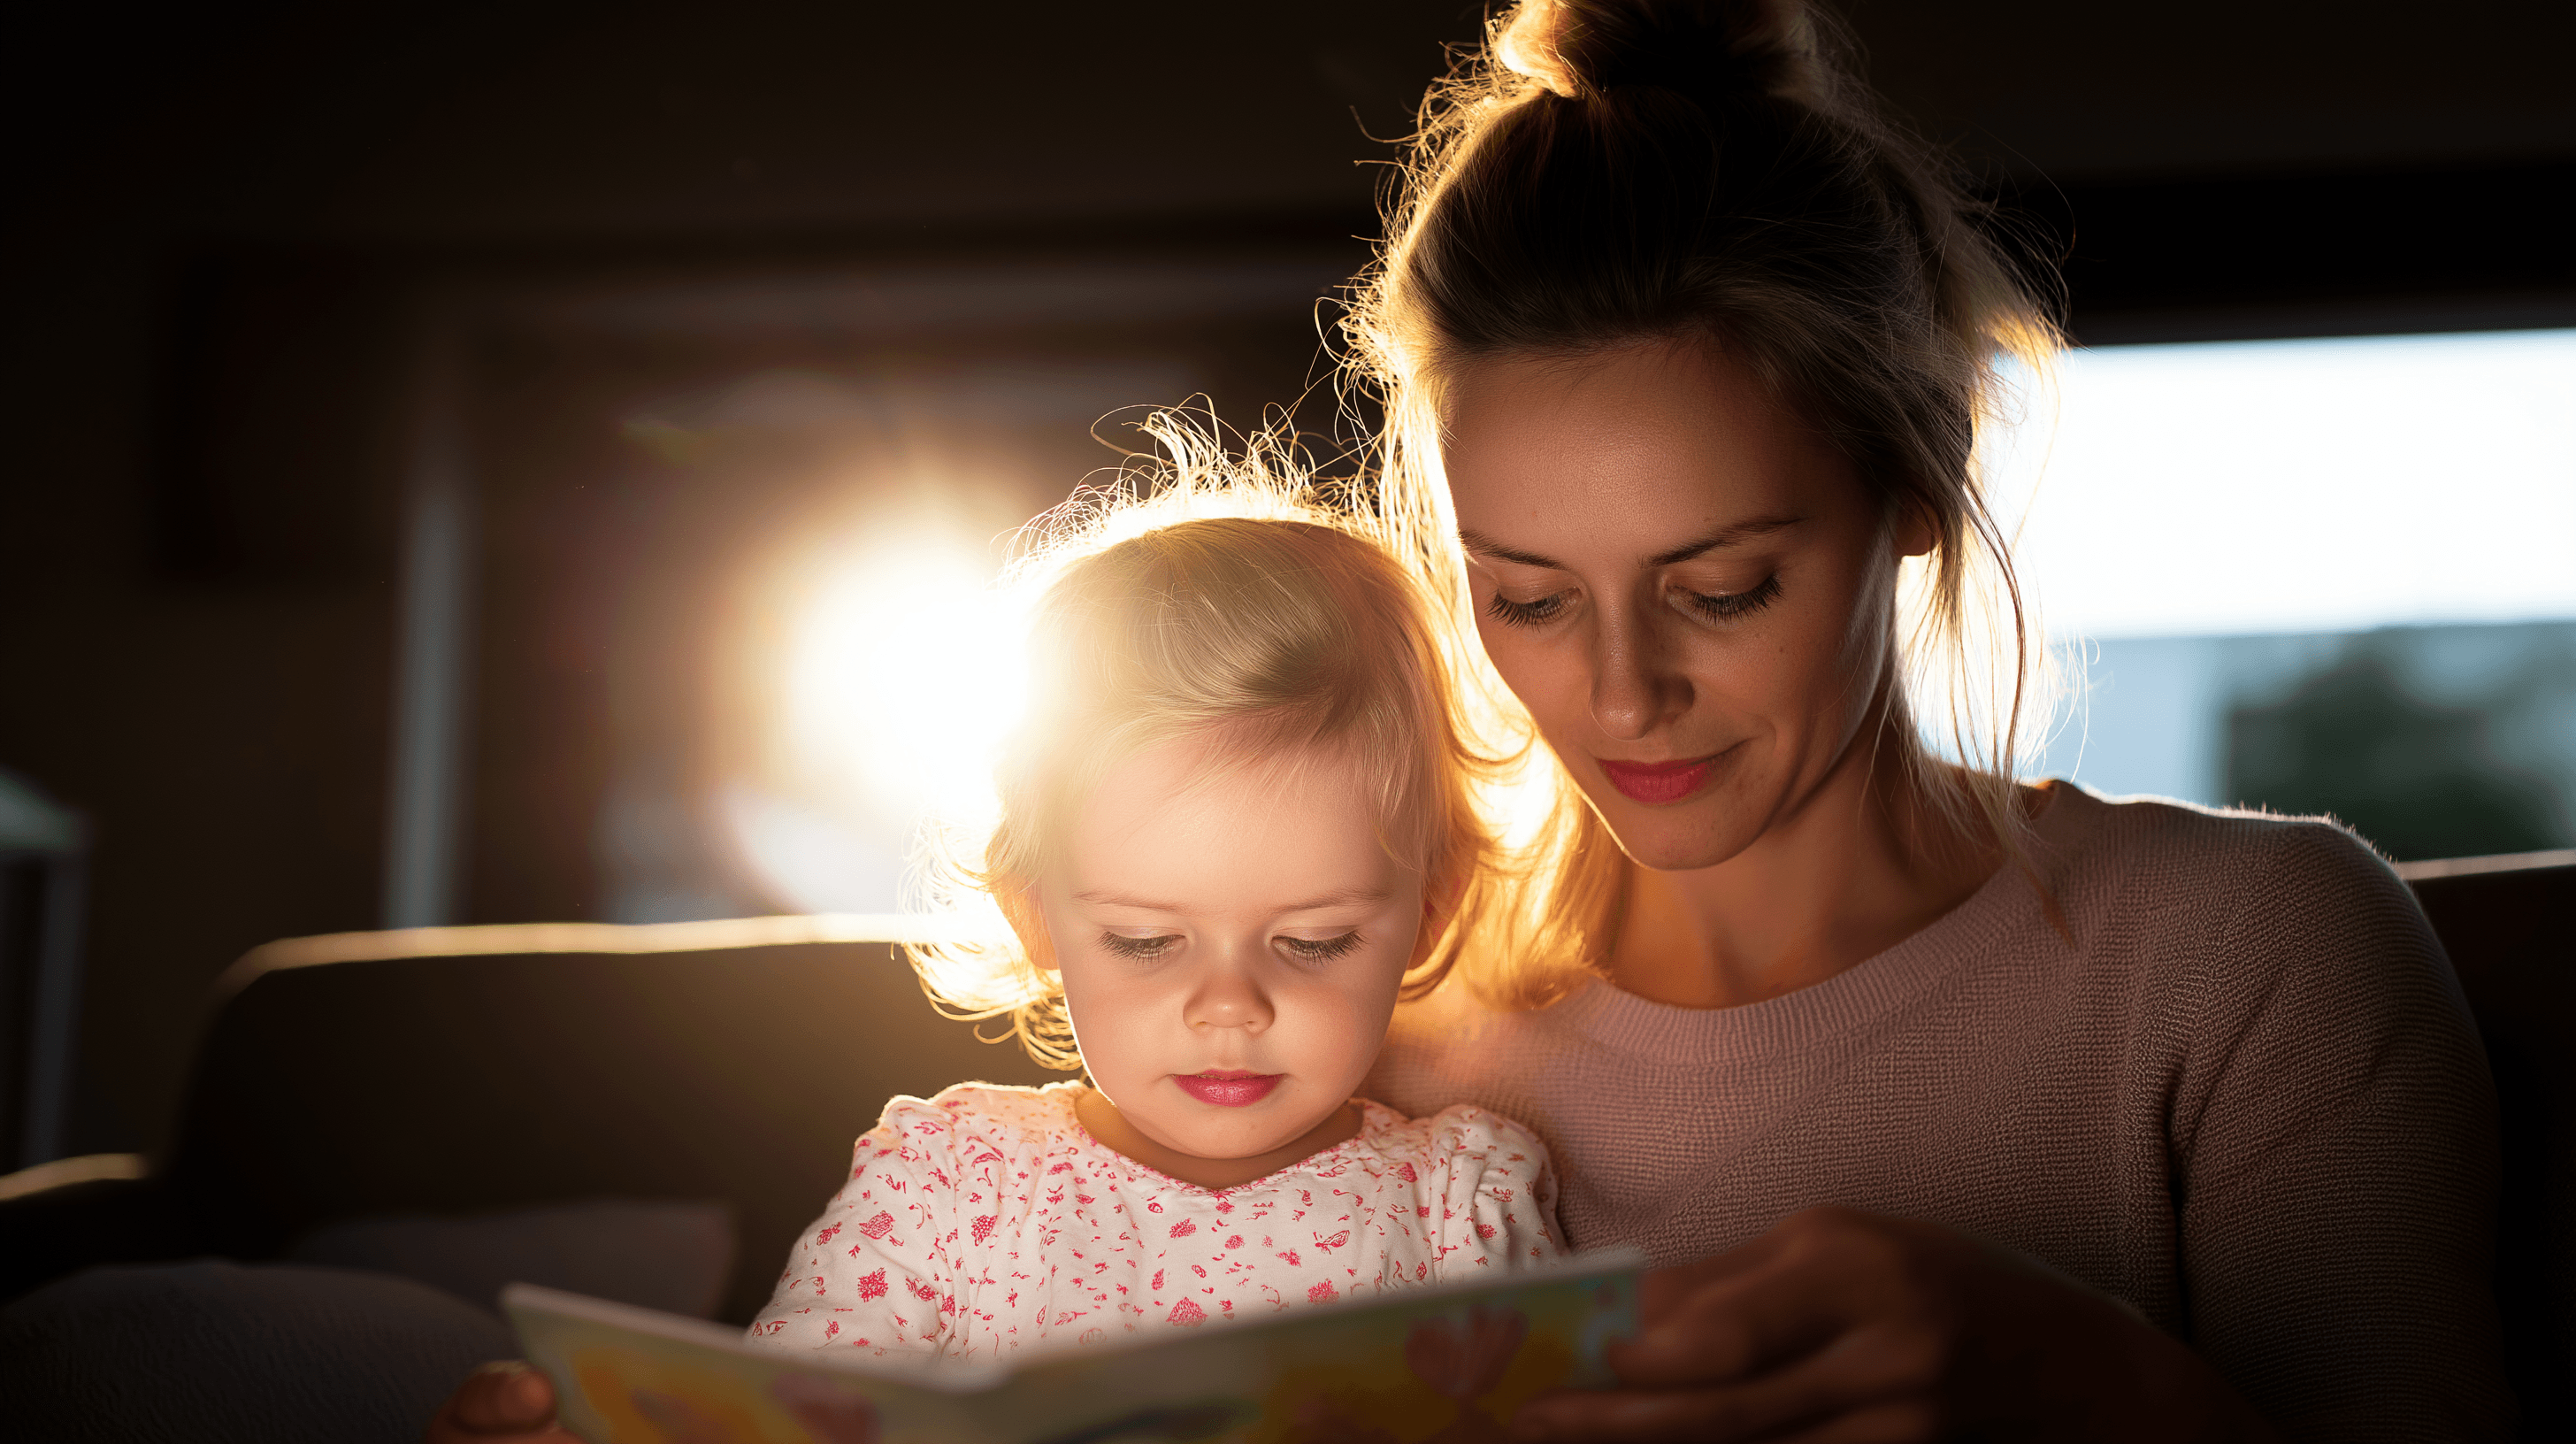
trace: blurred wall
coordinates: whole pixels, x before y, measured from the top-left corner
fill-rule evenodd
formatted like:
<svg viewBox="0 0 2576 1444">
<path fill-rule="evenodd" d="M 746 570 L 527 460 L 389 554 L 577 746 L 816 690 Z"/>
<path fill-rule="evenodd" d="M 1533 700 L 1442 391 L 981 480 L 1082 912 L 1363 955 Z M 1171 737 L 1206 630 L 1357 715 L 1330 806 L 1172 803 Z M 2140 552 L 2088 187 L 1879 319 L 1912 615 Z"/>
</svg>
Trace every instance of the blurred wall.
<svg viewBox="0 0 2576 1444">
<path fill-rule="evenodd" d="M 128 8 L 17 7 L 7 17 L 12 147 L 0 365 L 0 758 L 98 824 L 78 1148 L 146 1146 L 163 1136 L 211 976 L 265 938 L 373 925 L 382 871 L 404 325 L 425 289 L 482 280 L 1091 246 L 1296 244 L 1361 258 L 1376 167 L 1446 42 L 1472 38 L 1480 7 L 1451 0 L 1304 0 L 1294 5 L 543 4 L 252 4 L 160 14 Z M 2508 309 L 2563 291 L 2564 177 L 2576 153 L 2575 8 L 2550 0 L 2420 6 L 2256 0 L 2216 13 L 1994 0 L 1856 0 L 1848 9 L 1880 82 L 1932 135 L 1959 144 L 1999 189 L 2030 198 L 2077 260 L 2077 315 L 2148 317 L 2199 303 L 2438 301 L 2464 288 Z"/>
</svg>

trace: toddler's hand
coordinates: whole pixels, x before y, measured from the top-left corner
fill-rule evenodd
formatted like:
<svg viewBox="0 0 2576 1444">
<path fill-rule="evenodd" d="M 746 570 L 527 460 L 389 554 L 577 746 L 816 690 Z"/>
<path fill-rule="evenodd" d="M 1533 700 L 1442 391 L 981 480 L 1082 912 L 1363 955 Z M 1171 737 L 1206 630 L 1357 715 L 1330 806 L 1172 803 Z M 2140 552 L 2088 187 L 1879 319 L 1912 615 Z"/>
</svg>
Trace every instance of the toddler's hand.
<svg viewBox="0 0 2576 1444">
<path fill-rule="evenodd" d="M 428 1426 L 423 1444 L 577 1444 L 576 1437 L 556 1423 L 554 1394 L 549 1379 L 522 1361 L 488 1363 L 475 1371 L 449 1398 Z"/>
</svg>

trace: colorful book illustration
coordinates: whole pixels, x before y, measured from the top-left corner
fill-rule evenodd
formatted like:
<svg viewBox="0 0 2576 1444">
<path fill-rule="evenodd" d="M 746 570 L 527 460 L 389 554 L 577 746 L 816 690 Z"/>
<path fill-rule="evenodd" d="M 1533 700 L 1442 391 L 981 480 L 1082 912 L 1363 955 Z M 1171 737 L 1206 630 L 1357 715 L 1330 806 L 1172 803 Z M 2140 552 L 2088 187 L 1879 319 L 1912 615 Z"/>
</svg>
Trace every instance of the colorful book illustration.
<svg viewBox="0 0 2576 1444">
<path fill-rule="evenodd" d="M 753 1345 L 732 1328 L 516 1283 L 502 1297 L 528 1357 L 555 1382 L 563 1424 L 592 1444 L 1211 1444 L 1475 1444 L 1507 1438 L 1505 1422 L 1522 1402 L 1546 1390 L 1608 1385 L 1607 1343 L 1634 1331 L 1640 1254 L 1625 1250 L 1589 1254 L 1472 1283 L 1429 1286 L 1162 1338 L 1039 1353 L 1017 1361 L 917 1369 Z"/>
</svg>

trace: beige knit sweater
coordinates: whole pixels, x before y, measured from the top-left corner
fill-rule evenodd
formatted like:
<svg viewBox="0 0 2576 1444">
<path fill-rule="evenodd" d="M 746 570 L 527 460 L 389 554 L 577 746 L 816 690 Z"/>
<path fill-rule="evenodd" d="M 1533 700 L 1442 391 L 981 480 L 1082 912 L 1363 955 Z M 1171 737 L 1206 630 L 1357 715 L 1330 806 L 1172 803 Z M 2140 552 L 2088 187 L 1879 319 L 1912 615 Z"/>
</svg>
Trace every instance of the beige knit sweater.
<svg viewBox="0 0 2576 1444">
<path fill-rule="evenodd" d="M 1404 1011 L 1370 1082 L 1372 1095 L 1412 1115 L 1470 1101 L 1531 1124 L 1551 1146 L 1562 1176 L 1561 1223 L 1576 1247 L 1633 1242 L 1661 1263 L 1693 1259 L 1744 1242 L 1799 1208 L 1831 1202 L 1946 1224 L 2026 1252 L 2120 1300 L 2195 1347 L 2290 1438 L 2425 1440 L 2505 1437 L 2513 1410 L 2499 1369 L 2489 1281 L 2495 1143 L 2491 1083 L 2453 973 L 2403 883 L 2351 835 L 2323 824 L 2100 798 L 2061 783 L 2038 821 L 2037 863 L 2076 940 L 2054 931 L 2027 879 L 2009 869 L 1926 930 L 1822 984 L 1753 1005 L 1701 1011 L 1650 1003 L 1601 982 L 1535 1013 L 1491 1013 L 1450 989 Z"/>
</svg>

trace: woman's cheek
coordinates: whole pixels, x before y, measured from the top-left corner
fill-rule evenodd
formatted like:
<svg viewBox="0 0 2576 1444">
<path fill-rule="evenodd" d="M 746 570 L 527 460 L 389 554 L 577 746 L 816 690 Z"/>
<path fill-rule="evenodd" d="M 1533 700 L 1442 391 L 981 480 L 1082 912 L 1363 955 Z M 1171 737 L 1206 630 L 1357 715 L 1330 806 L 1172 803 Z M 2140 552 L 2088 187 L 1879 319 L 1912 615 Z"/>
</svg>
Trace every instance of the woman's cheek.
<svg viewBox="0 0 2576 1444">
<path fill-rule="evenodd" d="M 1479 633 L 1489 659 L 1504 683 L 1538 723 L 1543 732 L 1560 735 L 1577 726 L 1588 709 L 1590 686 L 1588 661 L 1562 645 L 1556 645 L 1491 620 L 1480 620 Z"/>
</svg>

